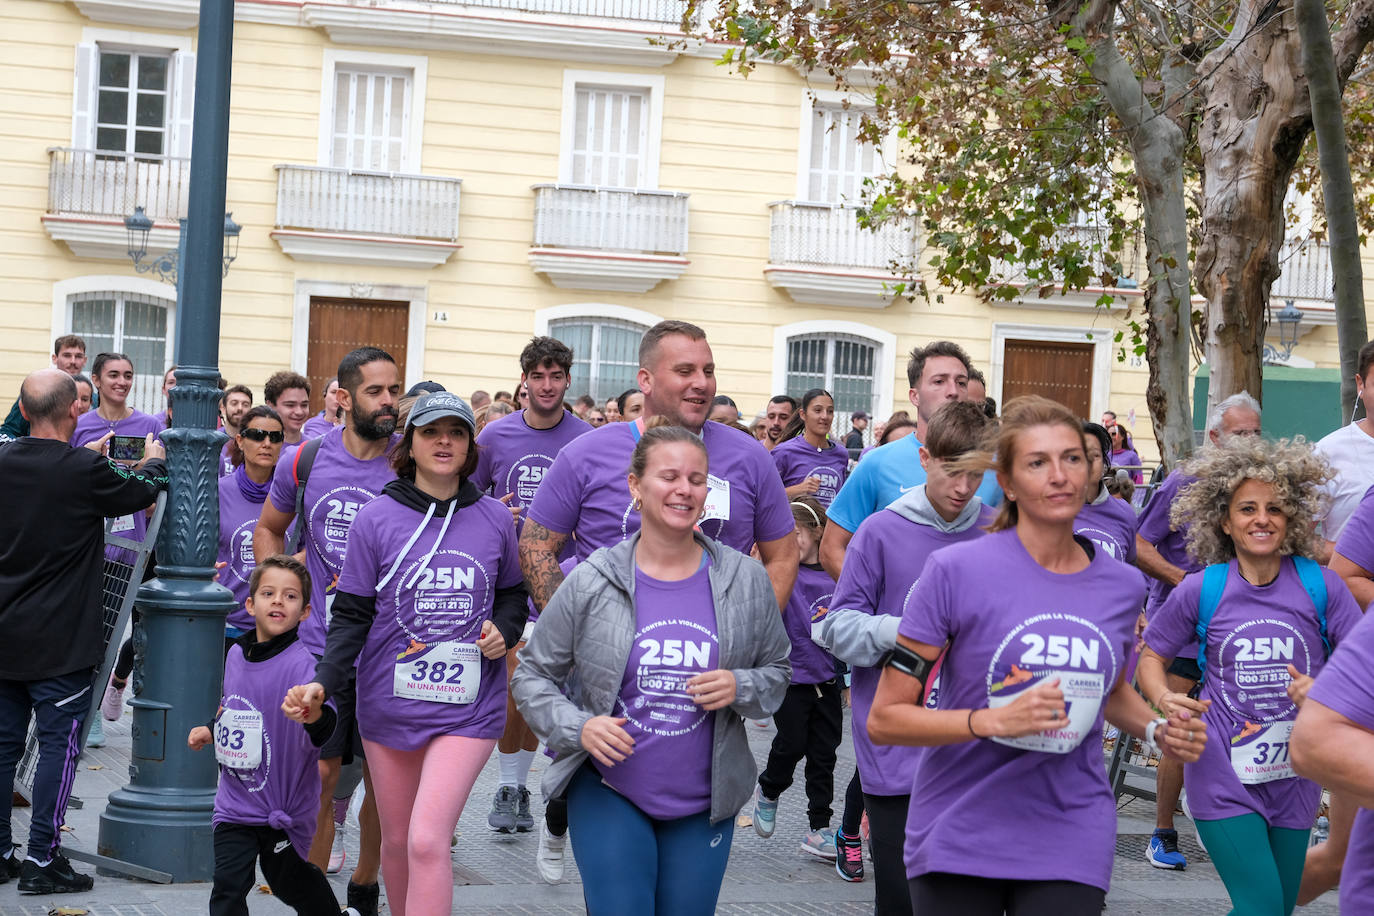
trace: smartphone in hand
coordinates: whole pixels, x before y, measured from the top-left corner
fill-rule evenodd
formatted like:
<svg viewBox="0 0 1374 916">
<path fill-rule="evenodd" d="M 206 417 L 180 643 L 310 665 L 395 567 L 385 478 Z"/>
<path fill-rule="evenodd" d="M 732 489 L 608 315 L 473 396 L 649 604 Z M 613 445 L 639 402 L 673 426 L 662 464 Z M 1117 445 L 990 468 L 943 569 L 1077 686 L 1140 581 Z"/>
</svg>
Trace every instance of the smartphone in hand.
<svg viewBox="0 0 1374 916">
<path fill-rule="evenodd" d="M 135 463 L 143 459 L 145 452 L 145 437 L 137 436 L 125 436 L 115 435 L 108 442 L 108 457 L 114 461 Z"/>
</svg>

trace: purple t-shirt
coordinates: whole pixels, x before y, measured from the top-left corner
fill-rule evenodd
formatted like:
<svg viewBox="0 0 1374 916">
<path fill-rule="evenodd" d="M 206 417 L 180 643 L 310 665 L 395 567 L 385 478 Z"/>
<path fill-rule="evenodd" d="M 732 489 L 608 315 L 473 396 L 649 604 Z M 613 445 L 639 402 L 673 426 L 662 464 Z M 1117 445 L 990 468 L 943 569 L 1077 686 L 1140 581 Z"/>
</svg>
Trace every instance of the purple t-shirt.
<svg viewBox="0 0 1374 916">
<path fill-rule="evenodd" d="M 709 560 L 703 555 L 704 565 L 689 578 L 673 582 L 654 579 L 636 569 L 634 605 L 637 626 L 614 714 L 629 719 L 624 728 L 635 741 L 634 751 L 626 760 L 610 768 L 592 761 L 605 782 L 651 817 L 666 820 L 699 814 L 710 809 L 714 714 L 695 704 L 686 690 L 686 680 L 718 667 L 719 649 L 715 610 L 709 578 Z"/>
<path fill-rule="evenodd" d="M 1142 462 L 1137 452 L 1131 449 L 1123 449 L 1111 452 L 1111 464 L 1115 467 L 1122 467 L 1127 468 L 1133 482 L 1138 485 L 1143 483 L 1143 472 L 1140 468 Z"/>
<path fill-rule="evenodd" d="M 1144 586 L 1129 568 L 1097 550 L 1085 570 L 1069 574 L 1052 573 L 1033 561 L 1012 528 L 970 544 L 956 545 L 931 556 L 899 628 L 900 635 L 934 646 L 949 644 L 941 673 L 940 708 L 960 709 L 1002 706 L 1047 677 L 1058 677 L 1066 699 L 1067 727 L 1017 739 L 992 739 L 924 748 L 914 781 L 907 824 L 905 861 L 909 878 L 942 871 L 995 879 L 1071 881 L 1108 889 L 1116 831 L 1115 804 L 1102 761 L 1101 736 L 1105 699 L 1122 677 Z"/>
<path fill-rule="evenodd" d="M 304 506 L 306 517 L 306 528 L 302 542 L 312 582 L 311 614 L 300 624 L 300 639 L 312 653 L 322 656 L 332 603 L 343 567 L 349 531 L 358 511 L 380 493 L 383 487 L 396 477 L 386 453 L 366 461 L 355 458 L 344 445 L 342 426 L 325 433 L 306 481 Z M 293 514 L 296 510 L 296 486 L 293 465 L 297 449 L 284 449 L 275 469 L 270 492 L 271 503 L 279 511 Z"/>
<path fill-rule="evenodd" d="M 303 860 L 308 854 L 315 831 L 321 785 L 318 769 L 319 749 L 313 746 L 303 725 L 287 719 L 281 710 L 282 699 L 291 687 L 313 681 L 316 659 L 298 640 L 274 656 L 256 663 L 245 660 L 241 646 L 231 646 L 226 661 L 220 712 L 212 728 L 217 758 L 221 761 L 212 822 L 264 826 L 277 821 L 288 836 L 293 847 Z M 223 763 L 226 756 L 247 755 L 261 762 L 250 768 L 236 768 Z"/>
<path fill-rule="evenodd" d="M 1371 487 L 1364 495 L 1359 505 L 1350 517 L 1337 542 L 1335 551 L 1367 571 L 1374 572 L 1374 497 L 1374 487 Z"/>
<path fill-rule="evenodd" d="M 883 509 L 864 519 L 851 539 L 830 610 L 856 611 L 871 615 L 900 616 L 931 554 L 950 545 L 983 537 L 982 521 L 958 533 L 948 533 L 910 521 L 891 509 Z M 909 794 L 915 762 L 924 749 L 901 746 L 874 745 L 869 738 L 866 724 L 881 673 L 879 668 L 854 665 L 851 679 L 852 731 L 856 760 L 865 794 L 895 796 Z M 989 578 L 1000 582 L 1000 575 Z"/>
<path fill-rule="evenodd" d="M 1308 700 L 1320 703 L 1365 729 L 1374 731 L 1374 684 L 1369 675 L 1374 669 L 1374 615 L 1365 615 L 1341 643 L 1309 691 Z M 1356 815 L 1341 876 L 1339 902 L 1341 913 L 1354 914 L 1374 912 L 1374 811 L 1362 807 Z"/>
<path fill-rule="evenodd" d="M 217 561 L 226 563 L 217 580 L 233 593 L 237 608 L 226 617 L 226 625 L 246 631 L 254 627 L 254 621 L 244 605 L 249 595 L 249 581 L 254 567 L 253 536 L 262 510 L 262 500 L 255 500 L 241 491 L 240 478 L 244 473 L 241 466 L 236 472 L 219 480 L 219 537 Z"/>
<path fill-rule="evenodd" d="M 827 440 L 827 448 L 819 449 L 806 440 L 803 434 L 778 444 L 770 453 L 785 488 L 796 485 L 813 476 L 820 481 L 819 489 L 812 496 L 824 507 L 828 507 L 843 484 L 848 472 L 849 456 L 847 449 L 832 440 Z"/>
<path fill-rule="evenodd" d="M 320 437 L 336 427 L 325 418 L 323 410 L 321 412 L 307 419 L 303 424 L 301 433 L 303 440 Z"/>
<path fill-rule="evenodd" d="M 1298 711 L 1285 692 L 1290 679 L 1285 666 L 1292 664 L 1299 672 L 1315 676 L 1325 666 L 1325 653 L 1315 609 L 1291 560 L 1284 559 L 1277 579 L 1265 586 L 1252 585 L 1240 574 L 1235 560 L 1230 561 L 1224 591 L 1207 629 L 1206 668 L 1201 698 L 1213 702 L 1204 717 L 1210 737 L 1199 761 L 1184 766 L 1192 816 L 1209 821 L 1258 812 L 1271 827 L 1307 830 L 1312 824 L 1322 789 L 1316 783 L 1293 775 L 1286 742 Z M 1153 617 L 1143 637 L 1148 647 L 1167 659 L 1177 655 L 1185 644 L 1195 641 L 1203 574 L 1194 572 L 1184 579 Z M 1334 646 L 1361 620 L 1360 610 L 1338 574 L 1322 569 L 1328 594 L 1326 611 L 1328 636 Z"/>
<path fill-rule="evenodd" d="M 551 531 L 576 535 L 576 552 L 579 563 L 599 547 L 617 544 L 640 528 L 639 513 L 633 509 L 627 482 L 630 459 L 640 431 L 638 422 L 607 424 L 573 440 L 564 447 L 544 477 L 527 516 Z M 747 554 L 756 542 L 769 542 L 792 534 L 795 526 L 784 488 L 766 449 L 751 436 L 718 423 L 707 422 L 701 431 L 709 456 L 709 485 L 705 517 L 698 525 L 703 534 Z"/>
<path fill-rule="evenodd" d="M 812 626 L 827 614 L 837 584 L 821 566 L 801 564 L 799 568 L 797 578 L 790 598 L 783 612 L 785 628 L 792 645 L 790 660 L 792 668 L 791 684 L 820 684 L 834 679 L 836 675 L 836 664 L 833 656 L 811 639 Z"/>
<path fill-rule="evenodd" d="M 1197 479 L 1176 471 L 1165 478 L 1139 517 L 1138 535 L 1155 546 L 1163 559 L 1188 573 L 1195 572 L 1203 567 L 1189 555 L 1186 546 L 1187 526 L 1175 530 L 1171 529 L 1169 517 L 1172 505 L 1178 493 Z M 1146 610 L 1149 617 L 1164 603 L 1173 587 L 1151 576 L 1149 583 L 1149 596 Z M 1192 650 L 1196 654 L 1196 644 Z"/>
<path fill-rule="evenodd" d="M 1075 519 L 1074 532 L 1091 540 L 1098 549 L 1113 558 L 1131 565 L 1136 562 L 1136 542 L 1137 516 L 1134 510 L 1127 502 L 1108 495 L 1106 499 L 1095 504 L 1091 503 L 1085 504 Z"/>
<path fill-rule="evenodd" d="M 500 499 L 510 494 L 510 507 L 527 507 L 532 503 L 545 474 L 563 447 L 593 427 L 573 414 L 564 411 L 559 423 L 548 429 L 533 429 L 524 420 L 525 410 L 520 410 L 509 423 L 495 423 L 487 425 L 478 436 L 479 458 L 472 480 L 479 489 Z"/>
<path fill-rule="evenodd" d="M 135 436 L 141 439 L 151 432 L 156 436 L 166 429 L 161 416 L 154 416 L 134 410 L 129 417 L 112 423 L 101 416 L 93 409 L 80 416 L 70 443 L 74 447 L 81 447 L 100 438 L 111 431 L 118 436 Z M 143 544 L 146 536 L 148 519 L 146 512 L 140 511 L 113 520 L 109 533 Z M 108 559 L 130 565 L 137 559 L 133 551 L 124 548 L 106 547 L 105 554 Z"/>
<path fill-rule="evenodd" d="M 510 588 L 522 582 L 514 526 L 506 506 L 487 496 L 456 511 L 438 544 L 446 510 L 436 512 L 411 543 L 424 515 L 384 494 L 361 508 L 349 535 L 347 557 L 339 582 L 339 590 L 376 599 L 376 614 L 357 662 L 357 720 L 362 737 L 399 750 L 416 750 L 440 735 L 498 739 L 505 726 L 507 676 L 504 659 L 488 660 L 475 647 L 483 622 L 491 618 L 496 588 Z"/>
</svg>

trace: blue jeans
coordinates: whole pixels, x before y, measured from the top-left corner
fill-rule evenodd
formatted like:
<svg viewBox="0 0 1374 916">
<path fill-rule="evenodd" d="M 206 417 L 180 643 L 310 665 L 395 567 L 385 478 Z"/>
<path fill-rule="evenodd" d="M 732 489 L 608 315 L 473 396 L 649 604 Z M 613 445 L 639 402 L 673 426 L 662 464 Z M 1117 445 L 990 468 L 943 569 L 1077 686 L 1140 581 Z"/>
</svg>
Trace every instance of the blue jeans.
<svg viewBox="0 0 1374 916">
<path fill-rule="evenodd" d="M 731 818 L 712 826 L 708 812 L 670 820 L 651 819 L 624 796 L 605 785 L 594 768 L 588 763 L 574 776 L 567 791 L 568 819 L 574 857 L 582 878 L 588 916 L 618 916 L 628 913 L 658 916 L 709 916 L 714 913 L 735 829 Z"/>
<path fill-rule="evenodd" d="M 47 861 L 60 847 L 60 833 L 75 779 L 77 759 L 81 753 L 80 732 L 90 707 L 93 673 L 90 668 L 59 676 L 31 681 L 0 680 L 0 851 L 8 856 L 11 840 L 12 789 L 17 766 L 23 753 L 30 718 L 35 717 L 39 752 L 33 787 L 32 809 L 27 853 L 38 861 Z"/>
</svg>

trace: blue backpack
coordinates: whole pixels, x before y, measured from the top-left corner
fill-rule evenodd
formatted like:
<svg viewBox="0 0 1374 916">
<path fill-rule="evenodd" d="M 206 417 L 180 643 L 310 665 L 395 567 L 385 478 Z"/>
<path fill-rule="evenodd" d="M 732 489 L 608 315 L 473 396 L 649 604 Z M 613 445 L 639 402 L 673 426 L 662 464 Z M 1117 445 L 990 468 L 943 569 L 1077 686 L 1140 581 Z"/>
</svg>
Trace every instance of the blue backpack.
<svg viewBox="0 0 1374 916">
<path fill-rule="evenodd" d="M 1196 633 L 1200 643 L 1196 662 L 1205 679 L 1206 666 L 1207 628 L 1219 604 L 1228 577 L 1229 563 L 1218 563 L 1204 568 Z M 1326 656 L 1330 657 L 1331 647 L 1328 635 L 1326 614 L 1328 597 L 1327 589 L 1320 565 L 1309 558 L 1295 555 L 1291 558 L 1304 588 L 1311 599 L 1316 610 L 1320 633 Z"/>
</svg>

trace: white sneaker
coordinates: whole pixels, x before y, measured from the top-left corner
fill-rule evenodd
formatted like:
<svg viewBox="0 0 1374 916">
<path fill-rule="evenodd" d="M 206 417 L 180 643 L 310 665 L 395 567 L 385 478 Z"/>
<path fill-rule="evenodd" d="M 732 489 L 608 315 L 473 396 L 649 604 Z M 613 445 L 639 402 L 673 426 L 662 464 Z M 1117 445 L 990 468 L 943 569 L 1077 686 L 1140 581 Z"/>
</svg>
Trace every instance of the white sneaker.
<svg viewBox="0 0 1374 916">
<path fill-rule="evenodd" d="M 564 874 L 564 852 L 567 836 L 557 836 L 551 833 L 545 821 L 541 821 L 538 848 L 536 859 L 537 868 L 542 879 L 548 884 L 557 884 L 561 882 Z"/>
<path fill-rule="evenodd" d="M 346 860 L 345 835 L 345 824 L 340 824 L 336 822 L 333 842 L 326 870 L 327 874 L 336 874 L 341 871 Z"/>
</svg>

